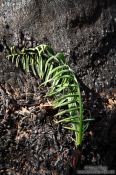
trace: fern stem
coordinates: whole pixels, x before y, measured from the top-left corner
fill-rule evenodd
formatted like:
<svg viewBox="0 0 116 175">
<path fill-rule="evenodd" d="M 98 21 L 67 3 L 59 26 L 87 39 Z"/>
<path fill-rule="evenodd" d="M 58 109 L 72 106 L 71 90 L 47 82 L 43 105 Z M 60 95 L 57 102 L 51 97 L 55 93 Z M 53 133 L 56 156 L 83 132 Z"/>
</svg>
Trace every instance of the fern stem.
<svg viewBox="0 0 116 175">
<path fill-rule="evenodd" d="M 80 88 L 78 84 L 78 91 L 79 99 L 79 103 L 80 109 L 79 107 L 80 119 L 80 123 L 79 130 L 77 138 L 77 143 L 76 141 L 77 146 L 78 146 L 82 145 L 83 135 L 83 107 L 82 102 Z"/>
</svg>

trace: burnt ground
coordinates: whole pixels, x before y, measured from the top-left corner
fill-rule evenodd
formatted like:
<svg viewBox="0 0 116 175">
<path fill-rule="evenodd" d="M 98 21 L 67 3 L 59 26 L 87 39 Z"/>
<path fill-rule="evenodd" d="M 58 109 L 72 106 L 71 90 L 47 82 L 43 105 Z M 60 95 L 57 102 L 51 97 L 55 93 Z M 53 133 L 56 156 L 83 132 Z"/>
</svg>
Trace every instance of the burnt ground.
<svg viewBox="0 0 116 175">
<path fill-rule="evenodd" d="M 1 70 L 0 75 L 0 174 L 3 175 L 72 175 L 76 174 L 77 170 L 83 169 L 84 167 L 89 165 L 93 167 L 92 171 L 94 172 L 96 166 L 106 166 L 110 169 L 115 169 L 116 165 L 116 154 L 115 150 L 116 146 L 115 126 L 115 113 L 113 112 L 115 108 L 115 90 L 113 89 L 98 93 L 88 88 L 80 81 L 85 111 L 85 115 L 88 115 L 95 119 L 90 125 L 85 134 L 85 138 L 81 150 L 76 151 L 74 144 L 71 139 L 72 133 L 63 128 L 62 125 L 58 125 L 54 124 L 54 114 L 56 113 L 49 104 L 52 99 L 47 99 L 44 97 L 47 91 L 47 88 L 39 88 L 40 82 L 30 75 L 26 75 L 21 70 L 17 68 L 4 58 L 4 54 L 1 55 L 0 70 Z M 82 154 L 80 159 L 80 153 Z"/>
</svg>

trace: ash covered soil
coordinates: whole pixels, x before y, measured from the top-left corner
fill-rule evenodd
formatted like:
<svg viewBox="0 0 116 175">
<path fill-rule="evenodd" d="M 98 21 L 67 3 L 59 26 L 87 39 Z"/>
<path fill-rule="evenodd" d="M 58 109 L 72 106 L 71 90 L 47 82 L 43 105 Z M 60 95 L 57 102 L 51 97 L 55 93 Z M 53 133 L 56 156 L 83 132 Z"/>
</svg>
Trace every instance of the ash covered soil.
<svg viewBox="0 0 116 175">
<path fill-rule="evenodd" d="M 49 100 L 44 98 L 44 97 L 48 89 L 41 89 L 36 86 L 39 86 L 34 79 L 29 76 L 27 76 L 19 70 L 13 69 L 13 65 L 3 58 L 0 66 L 5 68 L 1 71 L 0 96 L 0 149 L 0 174 L 10 174 L 14 175 L 19 174 L 31 174 L 35 175 L 36 174 L 40 175 L 47 174 L 66 174 L 69 169 L 71 159 L 71 155 L 74 148 L 74 144 L 72 144 L 69 138 L 71 134 L 67 132 L 59 125 L 54 125 L 53 116 L 56 113 L 49 106 Z M 9 72 L 5 71 L 9 69 Z"/>
<path fill-rule="evenodd" d="M 90 125 L 90 126 L 85 134 L 85 138 L 81 152 L 82 155 L 80 159 L 80 152 L 76 150 L 74 144 L 71 139 L 73 136 L 73 134 L 65 129 L 60 125 L 56 125 L 54 122 L 54 116 L 55 112 L 50 105 L 53 99 L 48 99 L 44 97 L 47 91 L 47 88 L 39 88 L 40 81 L 27 74 L 27 75 L 19 69 L 15 68 L 15 66 L 6 59 L 2 53 L 1 58 L 0 67 L 0 174 L 3 175 L 72 175 L 76 174 L 77 169 L 83 169 L 84 166 L 89 165 L 93 166 L 94 171 L 94 166 L 105 165 L 112 169 L 116 168 L 115 167 L 116 153 L 115 149 L 116 143 L 115 127 L 116 129 L 115 120 L 115 114 L 114 110 L 115 104 L 115 90 L 113 89 L 105 91 L 100 94 L 93 91 L 90 91 L 81 85 L 84 106 L 86 110 L 85 112 L 92 115 L 95 119 Z"/>
</svg>

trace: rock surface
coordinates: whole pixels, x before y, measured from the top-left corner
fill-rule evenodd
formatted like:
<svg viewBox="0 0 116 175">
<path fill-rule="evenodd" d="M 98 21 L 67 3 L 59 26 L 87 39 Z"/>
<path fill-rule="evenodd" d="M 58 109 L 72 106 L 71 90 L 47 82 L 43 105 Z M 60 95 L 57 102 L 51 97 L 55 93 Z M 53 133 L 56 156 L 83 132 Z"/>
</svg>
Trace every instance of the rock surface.
<svg viewBox="0 0 116 175">
<path fill-rule="evenodd" d="M 0 1 L 1 5 L 0 14 L 1 14 L 0 19 L 0 36 L 1 38 L 5 35 L 8 43 L 12 45 L 17 43 L 19 38 L 19 32 L 23 32 L 28 38 L 32 36 L 36 40 L 40 43 L 50 43 L 55 50 L 65 52 L 70 58 L 73 66 L 78 76 L 82 79 L 84 83 L 91 88 L 93 87 L 97 90 L 108 87 L 114 86 L 115 73 L 114 62 L 116 58 L 116 4 L 115 0 L 102 0 L 104 1 L 96 0 L 87 0 L 89 1 L 81 0 L 76 1 L 68 0 L 69 1 L 63 0 L 52 1 L 46 0 L 34 0 L 30 1 L 22 0 L 21 1 L 15 0 L 9 1 Z"/>
<path fill-rule="evenodd" d="M 111 112 L 114 104 L 115 90 L 115 79 L 116 81 L 115 72 L 116 48 L 116 1 L 114 0 L 78 0 L 55 0 L 51 1 L 47 0 L 20 0 L 22 1 L 14 0 L 0 0 L 0 43 L 0 51 L 3 51 L 3 40 L 6 40 L 8 46 L 24 44 L 23 41 L 28 40 L 28 46 L 33 46 L 42 43 L 48 43 L 57 51 L 63 51 L 67 57 L 67 59 L 74 70 L 81 85 L 87 97 L 85 99 L 89 101 L 89 105 L 90 111 L 96 120 L 93 130 L 95 133 L 95 142 L 97 143 L 104 161 L 105 158 L 107 163 L 111 168 L 116 167 L 115 162 L 116 158 L 116 144 L 114 135 L 116 126 L 114 118 L 115 112 Z M 0 81 L 10 82 L 9 76 L 16 78 L 12 69 L 10 74 L 6 69 L 3 75 L 3 67 L 1 65 L 0 70 Z M 17 88 L 19 89 L 20 84 L 20 80 L 17 81 Z M 8 65 L 3 60 L 2 65 Z M 18 79 L 21 79 L 17 72 Z M 9 67 L 8 69 L 10 73 Z"/>
</svg>

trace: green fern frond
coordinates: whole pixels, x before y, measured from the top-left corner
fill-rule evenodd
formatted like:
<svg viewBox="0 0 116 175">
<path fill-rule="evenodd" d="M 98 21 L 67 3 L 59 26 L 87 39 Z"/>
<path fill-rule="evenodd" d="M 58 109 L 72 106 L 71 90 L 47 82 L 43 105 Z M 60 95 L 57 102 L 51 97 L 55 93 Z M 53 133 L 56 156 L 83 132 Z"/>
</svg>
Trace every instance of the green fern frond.
<svg viewBox="0 0 116 175">
<path fill-rule="evenodd" d="M 39 76 L 39 78 L 43 80 L 43 83 L 39 86 L 45 86 L 50 85 L 49 91 L 46 95 L 46 96 L 51 97 L 53 97 L 53 108 L 57 109 L 59 110 L 57 114 L 54 116 L 62 118 L 59 120 L 55 122 L 57 123 L 61 123 L 65 125 L 64 127 L 69 130 L 73 131 L 75 134 L 75 138 L 71 138 L 74 140 L 76 146 L 81 145 L 84 137 L 84 134 L 88 126 L 91 119 L 84 119 L 83 112 L 83 105 L 81 97 L 80 88 L 77 80 L 73 70 L 69 67 L 65 61 L 65 58 L 63 53 L 59 53 L 55 54 L 52 48 L 47 45 L 44 44 L 37 46 L 34 48 L 30 48 L 28 49 L 24 48 L 20 51 L 15 47 L 13 46 L 10 51 L 10 53 L 7 57 L 12 63 L 16 65 L 16 67 L 21 67 L 24 71 L 29 72 L 31 72 L 35 77 Z M 70 123 L 71 127 L 68 124 Z"/>
</svg>

